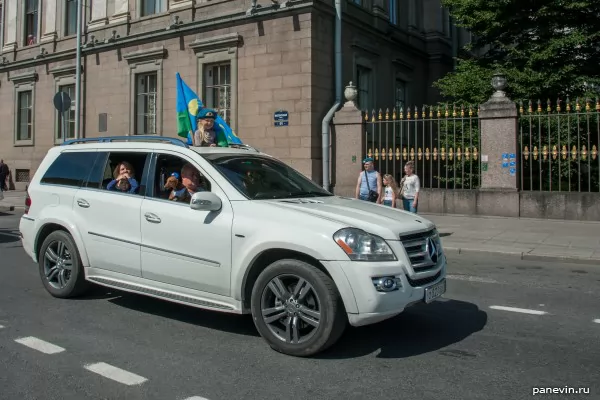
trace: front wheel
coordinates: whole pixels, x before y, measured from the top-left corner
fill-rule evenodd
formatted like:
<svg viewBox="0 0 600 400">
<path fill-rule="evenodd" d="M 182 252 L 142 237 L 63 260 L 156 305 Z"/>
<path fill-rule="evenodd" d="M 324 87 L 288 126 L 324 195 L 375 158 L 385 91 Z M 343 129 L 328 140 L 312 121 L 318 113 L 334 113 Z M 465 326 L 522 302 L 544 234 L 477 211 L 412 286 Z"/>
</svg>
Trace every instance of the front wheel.
<svg viewBox="0 0 600 400">
<path fill-rule="evenodd" d="M 258 331 L 274 350 L 288 355 L 305 357 L 319 353 L 334 344 L 343 333 L 347 323 L 346 313 L 339 293 L 332 279 L 316 267 L 302 261 L 291 259 L 284 259 L 272 263 L 260 274 L 252 290 L 251 309 L 254 321 Z"/>
</svg>

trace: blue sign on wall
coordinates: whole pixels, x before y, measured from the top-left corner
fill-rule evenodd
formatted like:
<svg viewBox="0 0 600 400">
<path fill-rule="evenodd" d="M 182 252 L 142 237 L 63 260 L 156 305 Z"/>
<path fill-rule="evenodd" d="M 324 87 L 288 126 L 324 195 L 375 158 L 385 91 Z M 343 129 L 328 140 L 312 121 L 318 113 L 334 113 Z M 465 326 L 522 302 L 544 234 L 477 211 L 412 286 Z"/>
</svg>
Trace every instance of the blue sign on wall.
<svg viewBox="0 0 600 400">
<path fill-rule="evenodd" d="M 279 110 L 274 113 L 274 126 L 288 126 L 289 122 L 289 114 L 287 111 L 283 110 Z"/>
<path fill-rule="evenodd" d="M 287 111 L 281 110 L 279 110 L 274 113 L 274 120 L 288 120 L 289 118 L 289 114 Z"/>
</svg>

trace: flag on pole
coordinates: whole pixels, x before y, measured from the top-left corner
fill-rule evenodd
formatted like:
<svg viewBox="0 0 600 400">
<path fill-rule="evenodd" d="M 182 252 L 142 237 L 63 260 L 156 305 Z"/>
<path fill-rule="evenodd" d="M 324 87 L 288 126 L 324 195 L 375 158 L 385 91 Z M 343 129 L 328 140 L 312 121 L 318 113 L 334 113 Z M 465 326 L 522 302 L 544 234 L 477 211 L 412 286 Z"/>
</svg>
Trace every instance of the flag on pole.
<svg viewBox="0 0 600 400">
<path fill-rule="evenodd" d="M 196 119 L 200 109 L 204 107 L 203 103 L 195 92 L 184 82 L 179 73 L 176 74 L 177 92 L 176 106 L 177 118 L 177 132 L 178 136 L 187 138 L 188 145 L 192 144 L 192 137 L 197 128 Z M 229 144 L 243 144 L 226 122 L 217 114 L 215 121 L 215 127 L 221 131 Z"/>
</svg>

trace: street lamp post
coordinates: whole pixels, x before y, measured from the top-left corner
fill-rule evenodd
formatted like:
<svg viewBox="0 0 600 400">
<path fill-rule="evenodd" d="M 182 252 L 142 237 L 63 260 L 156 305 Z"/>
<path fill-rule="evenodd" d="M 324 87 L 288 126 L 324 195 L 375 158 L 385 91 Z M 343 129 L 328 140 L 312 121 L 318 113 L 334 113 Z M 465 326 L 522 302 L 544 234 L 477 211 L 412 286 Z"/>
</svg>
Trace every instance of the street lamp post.
<svg viewBox="0 0 600 400">
<path fill-rule="evenodd" d="M 77 0 L 77 26 L 76 49 L 76 69 L 75 102 L 75 138 L 80 138 L 80 124 L 81 102 L 81 41 L 82 19 L 82 4 L 83 0 Z"/>
</svg>

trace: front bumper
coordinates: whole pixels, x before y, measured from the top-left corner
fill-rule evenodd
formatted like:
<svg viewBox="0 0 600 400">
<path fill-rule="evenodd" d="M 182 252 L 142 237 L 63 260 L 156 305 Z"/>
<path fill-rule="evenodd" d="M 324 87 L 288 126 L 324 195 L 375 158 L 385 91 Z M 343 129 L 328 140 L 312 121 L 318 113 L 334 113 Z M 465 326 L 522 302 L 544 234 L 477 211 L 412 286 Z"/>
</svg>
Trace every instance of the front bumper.
<svg viewBox="0 0 600 400">
<path fill-rule="evenodd" d="M 349 289 L 339 290 L 345 293 L 352 293 L 356 304 L 357 313 L 348 312 L 349 323 L 353 326 L 361 326 L 376 323 L 395 316 L 404 311 L 408 306 L 425 301 L 425 289 L 445 280 L 446 274 L 446 258 L 444 254 L 435 268 L 428 271 L 408 276 L 406 270 L 413 271 L 410 267 L 406 268 L 401 262 L 389 263 L 367 263 L 348 261 L 333 261 L 325 262 L 327 268 L 334 268 L 343 272 L 347 279 L 343 284 L 348 283 Z M 378 291 L 373 284 L 373 277 L 395 276 L 399 282 L 398 289 L 393 291 L 385 292 Z"/>
</svg>

